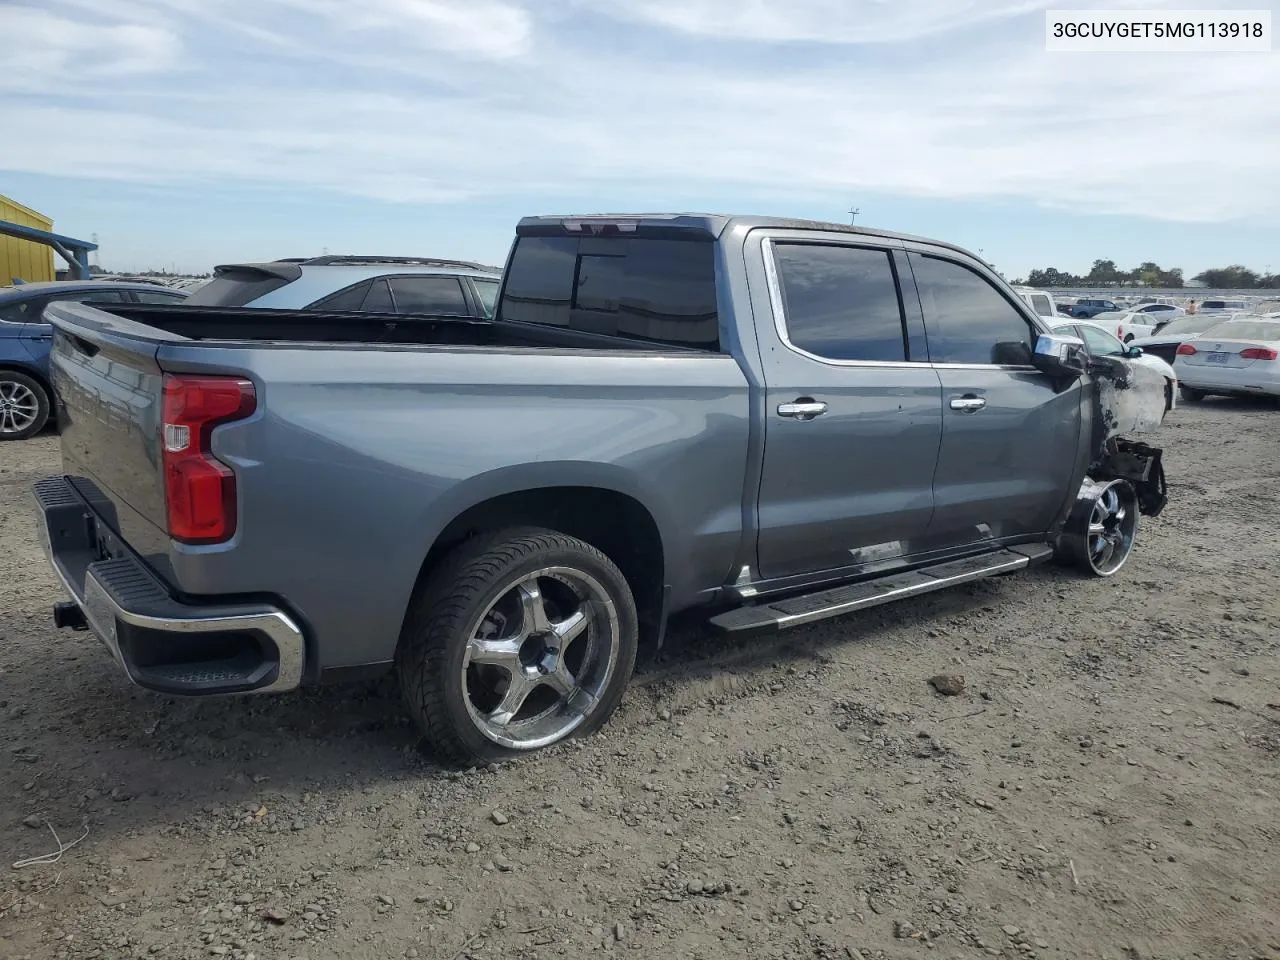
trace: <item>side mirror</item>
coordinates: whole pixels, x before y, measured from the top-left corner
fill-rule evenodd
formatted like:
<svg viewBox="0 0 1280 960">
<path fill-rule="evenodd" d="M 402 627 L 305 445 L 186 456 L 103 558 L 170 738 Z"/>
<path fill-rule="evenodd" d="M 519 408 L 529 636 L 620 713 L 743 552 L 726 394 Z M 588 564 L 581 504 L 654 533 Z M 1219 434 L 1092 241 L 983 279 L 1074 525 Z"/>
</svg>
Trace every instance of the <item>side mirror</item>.
<svg viewBox="0 0 1280 960">
<path fill-rule="evenodd" d="M 1039 370 L 1052 376 L 1076 378 L 1085 372 L 1087 363 L 1084 341 L 1078 337 L 1061 334 L 1043 334 L 1038 337 L 1033 357 L 1033 364 Z"/>
<path fill-rule="evenodd" d="M 1135 359 L 1143 356 L 1143 352 L 1142 348 L 1135 346 L 1130 346 L 1126 352 L 1126 356 L 1132 359 Z"/>
</svg>

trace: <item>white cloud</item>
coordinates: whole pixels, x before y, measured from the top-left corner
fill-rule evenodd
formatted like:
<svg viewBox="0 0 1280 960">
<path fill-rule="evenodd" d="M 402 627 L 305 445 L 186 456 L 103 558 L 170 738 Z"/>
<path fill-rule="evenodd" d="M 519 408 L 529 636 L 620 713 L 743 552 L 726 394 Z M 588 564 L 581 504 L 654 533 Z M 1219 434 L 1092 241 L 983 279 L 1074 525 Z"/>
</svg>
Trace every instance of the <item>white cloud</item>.
<svg viewBox="0 0 1280 960">
<path fill-rule="evenodd" d="M 32 7 L 0 4 L 0 37 L 4 37 L 4 66 L 0 73 L 0 88 L 33 89 L 56 89 L 61 82 L 73 78 L 96 81 L 158 73 L 171 69 L 178 62 L 182 47 L 179 38 L 168 29 L 149 23 L 90 24 Z"/>
<path fill-rule="evenodd" d="M 1280 130 L 1280 64 L 1269 56 L 1047 55 L 1038 29 L 1016 43 L 995 32 L 986 43 L 885 75 L 855 62 L 812 64 L 742 57 L 723 69 L 643 55 L 615 32 L 584 39 L 540 22 L 508 0 L 367 0 L 360 15 L 335 0 L 305 0 L 285 19 L 253 18 L 247 0 L 148 0 L 161 19 L 131 25 L 158 31 L 164 50 L 186 41 L 201 72 L 145 90 L 104 82 L 74 103 L 21 97 L 6 108 L 0 169 L 146 183 L 318 189 L 381 200 L 433 204 L 503 196 L 540 210 L 544 196 L 608 195 L 628 204 L 704 206 L 707 196 L 778 205 L 791 198 L 844 200 L 860 190 L 943 198 L 1007 198 L 1095 211 L 1191 221 L 1243 219 L 1280 223 L 1280 187 L 1274 176 Z M 911 1 L 894 5 L 859 3 L 876 36 L 928 32 L 925 5 Z M 792 31 L 816 31 L 818 1 L 755 2 L 742 15 L 790 18 Z M 1026 5 L 1007 0 L 991 4 L 957 4 L 947 16 L 968 22 Z M 269 38 L 236 32 L 233 45 L 208 42 L 219 23 L 254 21 Z M 829 37 L 862 37 L 840 3 Z M 172 60 L 135 46 L 156 70 Z M 297 45 L 283 60 L 277 35 Z M 911 62 L 911 44 L 901 43 L 902 59 Z"/>
<path fill-rule="evenodd" d="M 903 41 L 1056 6 L 1054 0 L 862 0 L 628 0 L 610 0 L 595 7 L 609 15 L 706 36 L 757 41 L 814 41 L 828 43 L 878 43 Z"/>
</svg>

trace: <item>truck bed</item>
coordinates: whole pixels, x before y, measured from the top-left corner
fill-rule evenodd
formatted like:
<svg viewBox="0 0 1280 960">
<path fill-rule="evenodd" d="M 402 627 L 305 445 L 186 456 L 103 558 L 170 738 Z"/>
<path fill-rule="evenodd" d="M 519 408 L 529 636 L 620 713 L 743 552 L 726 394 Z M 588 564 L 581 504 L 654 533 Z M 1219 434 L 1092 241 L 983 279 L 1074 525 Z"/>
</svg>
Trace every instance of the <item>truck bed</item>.
<svg viewBox="0 0 1280 960">
<path fill-rule="evenodd" d="M 575 331 L 541 324 L 460 317 L 278 309 L 210 307 L 177 305 L 95 304 L 95 310 L 188 340 L 264 345 L 306 343 L 625 350 L 701 353 L 698 349 L 614 336 Z"/>
</svg>

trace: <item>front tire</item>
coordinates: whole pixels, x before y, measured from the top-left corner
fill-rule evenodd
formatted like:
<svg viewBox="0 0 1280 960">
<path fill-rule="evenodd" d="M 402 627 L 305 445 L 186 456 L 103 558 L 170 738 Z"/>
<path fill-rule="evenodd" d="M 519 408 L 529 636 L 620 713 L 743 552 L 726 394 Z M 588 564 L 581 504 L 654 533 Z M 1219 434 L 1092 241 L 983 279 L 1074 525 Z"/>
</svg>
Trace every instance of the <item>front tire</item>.
<svg viewBox="0 0 1280 960">
<path fill-rule="evenodd" d="M 482 535 L 459 546 L 421 583 L 410 606 L 396 655 L 402 696 L 429 745 L 442 761 L 459 765 L 478 765 L 522 755 L 598 729 L 618 707 L 634 668 L 638 641 L 638 621 L 633 596 L 625 578 L 609 558 L 587 543 L 564 534 L 540 528 L 514 528 Z"/>
<path fill-rule="evenodd" d="M 1094 577 L 1110 577 L 1119 572 L 1131 556 L 1138 534 L 1139 503 L 1136 491 L 1128 481 L 1117 479 L 1108 481 L 1087 480 L 1068 519 L 1058 544 L 1058 559 Z"/>
<path fill-rule="evenodd" d="M 1199 402 L 1205 400 L 1206 394 L 1204 391 L 1181 385 L 1180 390 L 1181 397 L 1184 401 L 1191 402 Z"/>
<path fill-rule="evenodd" d="M 26 439 L 40 432 L 48 421 L 50 410 L 49 396 L 43 386 L 35 379 L 23 373 L 11 370 L 0 370 L 0 441 Z"/>
</svg>

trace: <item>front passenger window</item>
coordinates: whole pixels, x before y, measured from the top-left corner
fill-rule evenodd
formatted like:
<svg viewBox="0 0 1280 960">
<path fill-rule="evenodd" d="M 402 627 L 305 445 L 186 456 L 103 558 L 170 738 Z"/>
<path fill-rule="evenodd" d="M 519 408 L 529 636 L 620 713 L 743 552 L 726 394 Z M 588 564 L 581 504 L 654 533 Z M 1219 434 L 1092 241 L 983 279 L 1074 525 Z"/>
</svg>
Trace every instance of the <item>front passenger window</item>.
<svg viewBox="0 0 1280 960">
<path fill-rule="evenodd" d="M 910 257 L 924 313 L 930 360 L 937 363 L 992 365 L 1030 365 L 1034 332 L 1026 319 L 994 285 L 969 267 L 933 256 L 912 253 Z"/>
</svg>

